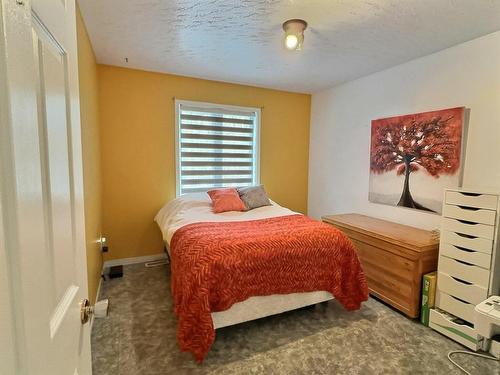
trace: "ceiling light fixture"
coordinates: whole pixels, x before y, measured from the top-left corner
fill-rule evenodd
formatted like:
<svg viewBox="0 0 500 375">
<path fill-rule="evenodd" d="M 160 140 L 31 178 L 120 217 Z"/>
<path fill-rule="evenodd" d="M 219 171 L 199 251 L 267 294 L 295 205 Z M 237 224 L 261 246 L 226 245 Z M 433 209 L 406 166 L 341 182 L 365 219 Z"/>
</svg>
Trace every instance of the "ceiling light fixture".
<svg viewBox="0 0 500 375">
<path fill-rule="evenodd" d="M 304 31 L 307 27 L 307 22 L 301 19 L 291 19 L 283 22 L 283 29 L 285 32 L 285 45 L 287 49 L 292 50 L 301 50 L 302 45 L 304 40 Z"/>
</svg>

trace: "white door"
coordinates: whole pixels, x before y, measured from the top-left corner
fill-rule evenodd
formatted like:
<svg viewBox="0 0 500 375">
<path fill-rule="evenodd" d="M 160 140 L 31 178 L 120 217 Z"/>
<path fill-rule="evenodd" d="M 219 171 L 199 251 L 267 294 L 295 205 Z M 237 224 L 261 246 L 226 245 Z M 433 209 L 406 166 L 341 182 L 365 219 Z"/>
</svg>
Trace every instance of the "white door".
<svg viewBox="0 0 500 375">
<path fill-rule="evenodd" d="M 0 356 L 0 374 L 91 374 L 89 324 L 81 324 L 80 303 L 87 295 L 81 146 L 75 13 L 75 0 L 0 0 L 1 7 L 0 76 L 0 192 L 1 196 L 0 265 L 0 280 L 8 280 L 0 288 L 0 300 L 3 306 L 0 317 L 7 317 L 7 335 L 0 334 L 0 349 L 10 348 Z"/>
</svg>

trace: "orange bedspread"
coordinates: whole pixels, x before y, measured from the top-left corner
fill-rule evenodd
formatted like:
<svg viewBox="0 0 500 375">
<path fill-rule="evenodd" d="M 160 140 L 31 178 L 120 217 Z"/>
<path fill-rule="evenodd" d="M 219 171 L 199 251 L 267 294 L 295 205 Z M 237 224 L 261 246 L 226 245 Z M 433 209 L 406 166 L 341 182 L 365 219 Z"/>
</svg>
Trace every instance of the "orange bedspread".
<svg viewBox="0 0 500 375">
<path fill-rule="evenodd" d="M 252 296 L 318 291 L 329 291 L 347 310 L 355 310 L 369 297 L 365 277 L 352 244 L 344 234 L 331 226 L 301 215 L 291 215 L 277 218 L 240 222 L 197 223 L 185 226 L 175 232 L 170 245 L 172 268 L 172 290 L 178 322 L 177 337 L 181 350 L 192 352 L 197 361 L 202 361 L 216 338 L 210 312 L 222 311 Z"/>
</svg>

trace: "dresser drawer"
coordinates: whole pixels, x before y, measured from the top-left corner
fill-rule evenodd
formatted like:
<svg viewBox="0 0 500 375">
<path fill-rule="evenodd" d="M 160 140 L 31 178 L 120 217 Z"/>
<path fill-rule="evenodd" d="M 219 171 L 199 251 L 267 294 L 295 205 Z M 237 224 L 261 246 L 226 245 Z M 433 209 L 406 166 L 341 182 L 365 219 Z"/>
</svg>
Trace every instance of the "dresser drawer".
<svg viewBox="0 0 500 375">
<path fill-rule="evenodd" d="M 481 347 L 479 341 L 480 337 L 476 332 L 474 328 L 465 324 L 455 317 L 443 311 L 440 311 L 436 309 L 430 309 L 429 326 L 435 330 L 447 336 L 473 350 L 476 351 Z"/>
<path fill-rule="evenodd" d="M 492 252 L 493 241 L 489 239 L 465 235 L 461 235 L 447 230 L 443 230 L 441 236 L 441 242 L 448 243 L 457 246 L 489 254 L 493 253 Z"/>
<path fill-rule="evenodd" d="M 463 192 L 447 191 L 445 194 L 445 203 L 448 204 L 463 206 L 479 208 L 483 208 L 493 210 L 497 210 L 497 202 L 498 198 L 496 195 L 484 194 L 471 193 Z"/>
<path fill-rule="evenodd" d="M 439 291 L 436 297 L 436 303 L 437 307 L 458 317 L 470 323 L 474 323 L 474 313 L 475 305 L 461 300 L 450 295 L 446 293 Z"/>
<path fill-rule="evenodd" d="M 476 265 L 486 269 L 490 269 L 491 263 L 491 255 L 489 254 L 458 247 L 448 243 L 441 243 L 440 248 L 440 254 L 442 255 Z"/>
<path fill-rule="evenodd" d="M 437 282 L 438 290 L 459 298 L 467 302 L 471 303 L 475 305 L 485 300 L 488 296 L 487 289 L 483 287 L 473 284 L 466 283 L 456 279 L 444 273 L 439 272 Z"/>
<path fill-rule="evenodd" d="M 491 211 L 493 210 L 457 206 L 455 205 L 445 204 L 443 208 L 443 216 L 450 218 L 463 220 L 490 225 L 495 225 L 496 211 Z"/>
<path fill-rule="evenodd" d="M 462 280 L 468 282 L 487 288 L 489 287 L 489 279 L 490 275 L 489 271 L 480 267 L 473 265 L 466 264 L 451 258 L 442 255 L 439 257 L 438 270 L 439 272 L 444 273 Z"/>
<path fill-rule="evenodd" d="M 493 240 L 494 234 L 494 226 L 471 222 L 456 220 L 458 219 L 446 218 L 442 218 L 442 225 L 443 229 L 453 232 L 464 234 L 472 236 L 484 238 Z"/>
</svg>

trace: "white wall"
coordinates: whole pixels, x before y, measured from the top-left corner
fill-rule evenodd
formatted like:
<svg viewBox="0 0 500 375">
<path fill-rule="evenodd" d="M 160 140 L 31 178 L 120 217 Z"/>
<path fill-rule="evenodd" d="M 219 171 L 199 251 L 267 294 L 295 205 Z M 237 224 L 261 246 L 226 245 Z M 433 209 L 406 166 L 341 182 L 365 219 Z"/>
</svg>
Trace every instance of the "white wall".
<svg viewBox="0 0 500 375">
<path fill-rule="evenodd" d="M 328 214 L 356 212 L 428 229 L 439 227 L 439 216 L 408 209 L 369 203 L 368 198 L 369 174 L 369 147 L 371 119 L 463 106 L 471 109 L 465 157 L 464 186 L 486 187 L 500 190 L 500 31 L 436 53 L 329 89 L 312 95 L 309 171 L 309 195 L 308 200 L 309 214 L 316 218 Z"/>
</svg>

